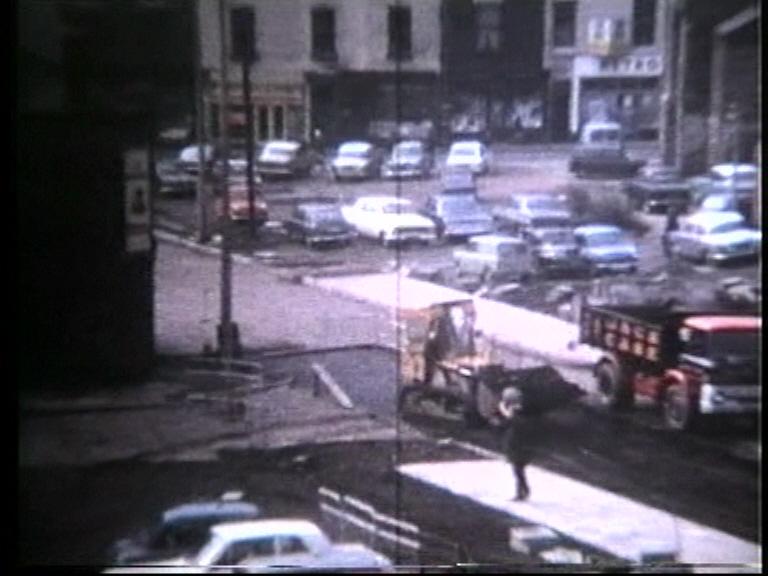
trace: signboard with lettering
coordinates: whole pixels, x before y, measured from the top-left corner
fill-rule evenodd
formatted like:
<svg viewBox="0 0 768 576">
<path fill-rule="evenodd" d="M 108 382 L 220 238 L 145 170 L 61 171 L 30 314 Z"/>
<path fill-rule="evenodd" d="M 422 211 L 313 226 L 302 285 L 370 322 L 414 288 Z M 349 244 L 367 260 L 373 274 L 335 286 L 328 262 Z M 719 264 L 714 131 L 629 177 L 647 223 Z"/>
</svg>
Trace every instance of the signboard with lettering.
<svg viewBox="0 0 768 576">
<path fill-rule="evenodd" d="M 659 55 L 635 55 L 613 56 L 582 56 L 577 57 L 574 62 L 574 72 L 581 77 L 612 77 L 619 76 L 640 77 L 657 76 L 661 75 L 663 67 L 663 58 Z"/>
<path fill-rule="evenodd" d="M 151 247 L 151 203 L 149 163 L 149 155 L 147 149 L 129 149 L 124 154 L 124 204 L 125 226 L 125 250 L 129 253 L 137 253 L 149 251 Z"/>
</svg>

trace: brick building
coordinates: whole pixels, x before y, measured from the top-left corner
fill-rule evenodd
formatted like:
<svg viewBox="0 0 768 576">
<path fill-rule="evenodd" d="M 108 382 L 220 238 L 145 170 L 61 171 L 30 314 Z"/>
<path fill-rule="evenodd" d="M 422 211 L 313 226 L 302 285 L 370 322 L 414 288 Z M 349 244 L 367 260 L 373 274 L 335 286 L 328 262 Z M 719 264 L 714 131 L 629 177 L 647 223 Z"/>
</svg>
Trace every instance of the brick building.
<svg viewBox="0 0 768 576">
<path fill-rule="evenodd" d="M 368 135 L 372 122 L 431 119 L 435 115 L 434 102 L 440 65 L 439 0 L 422 0 L 410 2 L 381 0 L 239 0 L 225 4 L 227 26 L 231 21 L 231 10 L 240 10 L 254 39 L 255 57 L 250 69 L 255 139 L 261 141 L 272 138 L 309 139 L 315 129 L 320 130 L 328 141 Z M 220 73 L 219 2 L 200 2 L 198 10 L 202 43 L 202 65 L 209 80 L 205 98 L 208 122 L 215 135 L 218 112 Z M 242 135 L 245 117 L 241 66 L 231 58 L 228 82 L 229 123 L 235 140 Z"/>
<path fill-rule="evenodd" d="M 613 119 L 622 123 L 630 137 L 656 138 L 660 129 L 659 120 L 661 111 L 660 86 L 664 68 L 664 54 L 667 47 L 667 38 L 665 22 L 667 0 L 546 0 L 543 66 L 549 73 L 548 108 L 550 136 L 556 141 L 576 136 L 582 124 L 591 119 Z"/>
</svg>

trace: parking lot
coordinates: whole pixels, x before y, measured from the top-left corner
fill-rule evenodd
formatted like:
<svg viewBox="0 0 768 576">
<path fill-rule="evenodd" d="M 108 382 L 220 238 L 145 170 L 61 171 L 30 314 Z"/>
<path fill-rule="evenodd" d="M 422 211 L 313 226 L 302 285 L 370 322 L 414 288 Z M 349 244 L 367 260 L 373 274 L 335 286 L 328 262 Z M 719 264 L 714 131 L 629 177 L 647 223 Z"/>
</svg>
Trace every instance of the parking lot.
<svg viewBox="0 0 768 576">
<path fill-rule="evenodd" d="M 453 251 L 461 245 L 461 240 L 443 240 L 427 245 L 409 245 L 387 249 L 371 239 L 359 238 L 350 245 L 310 249 L 287 236 L 281 223 L 297 203 L 319 199 L 349 203 L 362 196 L 375 195 L 395 195 L 411 200 L 417 209 L 422 208 L 430 195 L 441 191 L 442 181 L 439 171 L 444 162 L 445 152 L 436 155 L 436 172 L 431 178 L 396 181 L 376 179 L 336 183 L 326 168 L 316 169 L 310 177 L 262 183 L 258 186 L 269 208 L 269 222 L 259 230 L 256 240 L 251 239 L 246 223 L 234 223 L 231 236 L 235 250 L 259 258 L 280 270 L 293 269 L 312 274 L 332 267 L 338 272 L 378 271 L 404 268 L 421 277 L 443 281 L 436 272 L 453 268 Z M 598 202 L 622 202 L 621 180 L 578 179 L 568 172 L 569 146 L 539 147 L 504 146 L 492 147 L 493 162 L 490 174 L 477 179 L 478 199 L 489 209 L 504 202 L 510 196 L 527 193 L 573 194 L 574 190 L 585 191 Z M 662 213 L 633 212 L 638 231 L 632 234 L 638 250 L 638 274 L 625 277 L 629 284 L 636 278 L 668 278 L 670 289 L 679 288 L 684 296 L 707 295 L 721 279 L 736 276 L 757 282 L 757 266 L 755 260 L 737 261 L 716 267 L 680 261 L 671 264 L 663 254 L 661 240 L 666 216 Z M 591 279 L 578 276 L 538 279 L 505 296 L 510 302 L 532 308 L 553 311 L 546 298 L 555 286 L 566 283 L 578 291 L 590 290 L 594 283 Z M 195 196 L 164 196 L 156 201 L 156 219 L 159 227 L 193 236 L 195 229 Z M 630 157 L 647 160 L 656 157 L 656 149 L 648 143 L 629 147 Z M 476 289 L 471 281 L 466 287 Z"/>
</svg>

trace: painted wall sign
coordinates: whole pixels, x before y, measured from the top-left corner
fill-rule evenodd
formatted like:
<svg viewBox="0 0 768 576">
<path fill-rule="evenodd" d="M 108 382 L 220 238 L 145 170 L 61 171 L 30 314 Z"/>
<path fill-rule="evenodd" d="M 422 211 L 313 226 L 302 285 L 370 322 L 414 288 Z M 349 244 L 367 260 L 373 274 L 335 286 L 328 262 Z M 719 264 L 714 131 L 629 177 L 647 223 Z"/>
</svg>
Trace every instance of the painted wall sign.
<svg viewBox="0 0 768 576">
<path fill-rule="evenodd" d="M 149 251 L 151 247 L 151 184 L 149 170 L 149 155 L 147 149 L 129 149 L 124 154 L 124 206 L 125 228 L 125 250 L 129 253 L 137 253 Z"/>
</svg>

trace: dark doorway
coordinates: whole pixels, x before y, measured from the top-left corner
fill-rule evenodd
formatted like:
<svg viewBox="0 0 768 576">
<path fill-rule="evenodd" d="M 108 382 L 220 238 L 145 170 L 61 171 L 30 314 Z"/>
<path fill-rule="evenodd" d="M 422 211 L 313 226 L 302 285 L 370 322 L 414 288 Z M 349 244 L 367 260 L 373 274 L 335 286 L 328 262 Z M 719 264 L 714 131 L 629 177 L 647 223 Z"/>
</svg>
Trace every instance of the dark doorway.
<svg viewBox="0 0 768 576">
<path fill-rule="evenodd" d="M 561 142 L 569 139 L 568 119 L 569 117 L 570 85 L 570 81 L 556 81 L 551 84 L 550 105 L 550 128 L 552 141 Z"/>
</svg>

